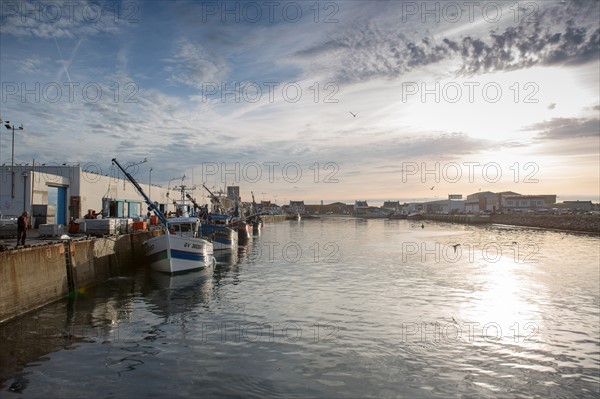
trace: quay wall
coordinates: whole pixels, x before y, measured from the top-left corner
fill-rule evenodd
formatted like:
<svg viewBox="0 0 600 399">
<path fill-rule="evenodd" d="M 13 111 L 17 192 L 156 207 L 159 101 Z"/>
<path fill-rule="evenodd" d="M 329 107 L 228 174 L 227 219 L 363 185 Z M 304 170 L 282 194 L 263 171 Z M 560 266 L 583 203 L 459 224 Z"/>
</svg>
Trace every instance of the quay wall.
<svg viewBox="0 0 600 399">
<path fill-rule="evenodd" d="M 54 301 L 74 294 L 79 290 L 92 286 L 120 273 L 127 265 L 144 264 L 142 242 L 159 233 L 148 231 L 118 236 L 63 242 L 18 249 L 0 253 L 0 323 Z"/>
<path fill-rule="evenodd" d="M 65 264 L 64 247 L 62 243 L 40 247 L 27 248 L 0 253 L 0 321 L 5 321 L 35 308 L 63 297 L 68 293 L 67 273 Z"/>
<path fill-rule="evenodd" d="M 285 221 L 286 219 L 286 215 L 262 215 L 261 218 L 262 219 L 264 223 L 269 223 Z"/>
</svg>

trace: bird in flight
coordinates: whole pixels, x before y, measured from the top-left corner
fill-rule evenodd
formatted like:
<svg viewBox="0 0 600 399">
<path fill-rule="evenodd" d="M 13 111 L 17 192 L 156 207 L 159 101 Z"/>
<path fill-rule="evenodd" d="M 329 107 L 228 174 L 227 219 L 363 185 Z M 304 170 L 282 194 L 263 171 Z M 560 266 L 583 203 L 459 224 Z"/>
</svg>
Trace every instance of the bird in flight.
<svg viewBox="0 0 600 399">
<path fill-rule="evenodd" d="M 350 114 L 354 117 L 356 117 L 358 115 L 354 113 L 349 111 Z"/>
<path fill-rule="evenodd" d="M 454 248 L 454 251 L 456 254 L 457 248 L 462 244 L 458 243 L 451 246 Z"/>
<path fill-rule="evenodd" d="M 430 190 L 433 190 L 435 186 L 431 186 L 433 187 L 430 187 Z"/>
</svg>

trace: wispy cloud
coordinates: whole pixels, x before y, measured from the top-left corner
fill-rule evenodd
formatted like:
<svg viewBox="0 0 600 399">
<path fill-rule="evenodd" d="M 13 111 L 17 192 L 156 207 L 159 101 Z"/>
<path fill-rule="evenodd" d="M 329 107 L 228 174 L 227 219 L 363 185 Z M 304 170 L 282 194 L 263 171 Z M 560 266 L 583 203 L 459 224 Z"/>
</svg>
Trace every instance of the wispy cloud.
<svg viewBox="0 0 600 399">
<path fill-rule="evenodd" d="M 211 53 L 199 43 L 194 43 L 185 39 L 179 41 L 175 47 L 173 56 L 165 60 L 167 64 L 165 69 L 170 75 L 170 81 L 200 89 L 208 82 L 220 82 L 224 80 L 227 74 L 229 68 L 227 63 L 222 57 Z"/>
<path fill-rule="evenodd" d="M 61 1 L 44 2 L 34 1 L 2 2 L 2 20 L 0 24 L 0 33 L 4 35 L 10 35 L 21 38 L 31 37 L 45 39 L 72 39 L 84 36 L 95 36 L 99 34 L 115 34 L 121 31 L 127 24 L 121 18 L 120 12 L 115 3 L 108 2 L 102 3 L 91 1 L 73 1 Z"/>
<path fill-rule="evenodd" d="M 600 118 L 555 118 L 548 121 L 541 122 L 528 127 L 523 130 L 532 131 L 539 131 L 539 138 L 541 139 L 564 140 L 587 137 L 600 137 Z"/>
</svg>

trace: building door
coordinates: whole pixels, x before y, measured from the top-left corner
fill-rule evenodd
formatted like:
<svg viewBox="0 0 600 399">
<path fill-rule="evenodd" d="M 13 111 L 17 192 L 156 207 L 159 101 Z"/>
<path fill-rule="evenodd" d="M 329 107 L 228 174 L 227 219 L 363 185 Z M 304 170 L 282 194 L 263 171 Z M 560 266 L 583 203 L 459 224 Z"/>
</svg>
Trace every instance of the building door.
<svg viewBox="0 0 600 399">
<path fill-rule="evenodd" d="M 117 210 L 116 217 L 121 218 L 125 217 L 124 216 L 124 202 L 122 201 L 117 201 Z"/>
<path fill-rule="evenodd" d="M 57 193 L 56 216 L 56 223 L 66 225 L 66 212 L 67 200 L 67 192 L 66 187 L 57 187 Z"/>
<path fill-rule="evenodd" d="M 66 187 L 48 186 L 48 208 L 44 216 L 48 217 L 44 223 L 66 224 L 66 214 L 67 204 Z"/>
</svg>

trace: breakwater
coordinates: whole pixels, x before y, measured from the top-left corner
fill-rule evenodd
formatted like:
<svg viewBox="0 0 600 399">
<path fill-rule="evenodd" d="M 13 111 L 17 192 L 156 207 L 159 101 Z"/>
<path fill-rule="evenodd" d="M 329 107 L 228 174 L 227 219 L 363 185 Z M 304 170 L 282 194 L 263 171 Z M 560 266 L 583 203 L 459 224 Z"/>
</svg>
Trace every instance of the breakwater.
<svg viewBox="0 0 600 399">
<path fill-rule="evenodd" d="M 286 219 L 286 215 L 262 215 L 261 218 L 265 223 L 269 223 L 285 221 Z"/>
<path fill-rule="evenodd" d="M 476 224 L 486 223 L 490 223 L 490 217 L 487 215 L 464 215 L 454 214 L 450 215 L 436 214 L 424 214 L 422 219 L 439 221 L 453 223 Z"/>
<path fill-rule="evenodd" d="M 572 231 L 596 233 L 600 233 L 600 216 L 594 215 L 569 214 L 561 215 L 510 214 L 495 214 L 491 216 L 491 223 L 541 228 Z"/>
<path fill-rule="evenodd" d="M 59 299 L 75 294 L 81 290 L 99 283 L 114 275 L 118 275 L 125 265 L 143 262 L 143 254 L 142 243 L 156 233 L 147 231 L 125 235 L 61 242 L 24 248 L 0 253 L 0 323 Z"/>
<path fill-rule="evenodd" d="M 489 223 L 531 227 L 538 228 L 572 231 L 595 233 L 600 233 L 600 216 L 594 215 L 571 214 L 559 215 L 546 215 L 534 214 L 514 213 L 512 214 L 473 215 L 454 215 L 424 214 L 423 218 L 427 220 L 432 220 L 453 223 L 472 224 Z"/>
</svg>

